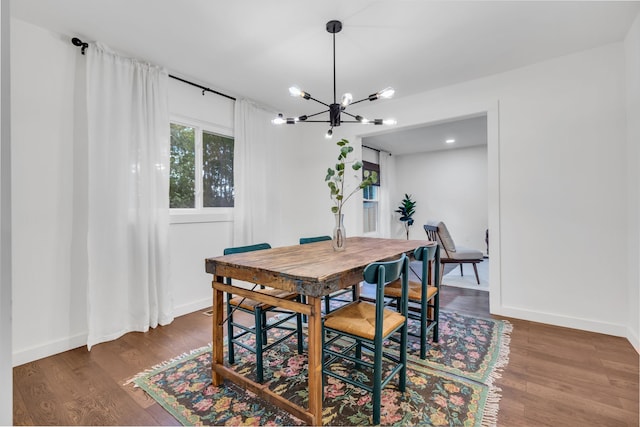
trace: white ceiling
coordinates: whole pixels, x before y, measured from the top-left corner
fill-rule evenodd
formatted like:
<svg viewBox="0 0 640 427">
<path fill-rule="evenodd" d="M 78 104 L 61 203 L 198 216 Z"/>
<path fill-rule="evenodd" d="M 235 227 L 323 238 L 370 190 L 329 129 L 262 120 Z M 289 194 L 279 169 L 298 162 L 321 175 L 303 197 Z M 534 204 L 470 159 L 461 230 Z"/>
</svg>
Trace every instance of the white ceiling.
<svg viewBox="0 0 640 427">
<path fill-rule="evenodd" d="M 334 18 L 343 22 L 343 30 L 336 35 L 337 94 L 350 91 L 357 100 L 388 86 L 393 86 L 400 97 L 509 70 L 547 59 L 623 40 L 640 7 L 639 1 L 532 1 L 464 1 L 278 0 L 11 0 L 11 12 L 13 16 L 71 37 L 76 36 L 88 42 L 99 41 L 118 51 L 167 67 L 169 72 L 231 95 L 248 97 L 289 116 L 314 113 L 322 110 L 289 96 L 288 87 L 295 83 L 320 101 L 333 102 L 332 57 L 332 37 L 325 29 L 326 23 Z M 12 45 L 19 46 L 20 40 L 12 40 Z M 357 105 L 348 111 L 357 114 Z"/>
<path fill-rule="evenodd" d="M 444 122 L 430 124 L 422 126 L 411 127 L 363 138 L 362 143 L 368 147 L 389 152 L 395 155 L 404 155 L 422 152 L 457 149 L 487 144 L 487 119 L 485 115 L 475 117 L 449 120 Z M 445 141 L 453 139 L 453 144 Z"/>
</svg>

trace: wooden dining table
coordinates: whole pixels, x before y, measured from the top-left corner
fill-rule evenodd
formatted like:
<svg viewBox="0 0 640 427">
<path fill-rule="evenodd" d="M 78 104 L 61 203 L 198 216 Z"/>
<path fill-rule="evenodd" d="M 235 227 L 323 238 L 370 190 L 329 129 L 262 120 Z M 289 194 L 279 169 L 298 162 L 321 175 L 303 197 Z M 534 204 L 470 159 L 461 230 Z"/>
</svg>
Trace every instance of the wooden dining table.
<svg viewBox="0 0 640 427">
<path fill-rule="evenodd" d="M 360 237 L 346 238 L 346 250 L 334 251 L 331 240 L 302 245 L 296 245 L 209 258 L 205 260 L 206 272 L 213 275 L 212 384 L 217 386 L 227 379 L 255 393 L 264 399 L 286 410 L 310 425 L 322 425 L 322 354 L 321 303 L 323 297 L 336 291 L 361 283 L 364 267 L 373 262 L 397 259 L 403 252 L 410 256 L 416 247 L 435 243 L 424 240 L 409 240 Z M 230 293 L 294 311 L 308 316 L 308 408 L 304 408 L 291 402 L 269 389 L 268 385 L 255 382 L 224 364 L 224 342 L 223 337 L 224 310 L 223 297 L 225 291 Z M 224 277 L 294 292 L 307 296 L 304 303 L 278 298 L 242 287 L 224 284 Z"/>
</svg>

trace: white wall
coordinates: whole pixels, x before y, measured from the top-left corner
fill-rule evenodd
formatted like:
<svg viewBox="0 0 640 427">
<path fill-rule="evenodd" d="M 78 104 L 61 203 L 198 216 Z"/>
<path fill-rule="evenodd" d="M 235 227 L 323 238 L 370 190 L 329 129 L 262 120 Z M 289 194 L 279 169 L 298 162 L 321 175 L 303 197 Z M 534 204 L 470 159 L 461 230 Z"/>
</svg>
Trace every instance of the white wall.
<svg viewBox="0 0 640 427">
<path fill-rule="evenodd" d="M 212 305 L 211 276 L 205 273 L 204 258 L 222 255 L 224 248 L 232 245 L 233 237 L 233 214 L 227 215 L 214 215 L 207 218 L 190 221 L 189 216 L 172 215 L 169 235 L 170 285 L 173 295 L 174 313 L 177 317 Z M 234 101 L 207 92 L 203 97 L 202 90 L 170 78 L 169 85 L 169 107 L 172 118 L 209 123 L 233 136 L 233 123 Z"/>
<path fill-rule="evenodd" d="M 640 351 L 640 242 L 640 139 L 640 14 L 635 20 L 625 40 L 627 101 L 627 140 L 628 200 L 629 204 L 628 213 L 628 271 L 629 295 L 627 299 L 629 306 L 629 331 L 628 336 L 636 349 Z"/>
<path fill-rule="evenodd" d="M 13 362 L 17 364 L 86 344 L 86 256 L 81 243 L 86 232 L 86 221 L 82 221 L 82 213 L 86 211 L 86 168 L 81 167 L 85 163 L 87 151 L 76 143 L 82 139 L 82 115 L 75 121 L 74 116 L 82 97 L 77 97 L 76 77 L 84 75 L 75 68 L 83 66 L 83 59 L 67 39 L 13 18 L 11 22 L 12 122 L 13 305 Z"/>
<path fill-rule="evenodd" d="M 637 315 L 627 302 L 638 284 L 631 281 L 631 263 L 610 248 L 628 248 L 628 226 L 628 209 L 627 142 L 638 135 L 636 128 L 627 129 L 626 116 L 624 45 L 618 43 L 467 83 L 371 105 L 361 110 L 371 116 L 394 114 L 401 125 L 412 125 L 488 111 L 488 198 L 491 235 L 491 304 L 493 313 L 625 336 Z M 80 220 L 84 205 L 83 133 L 82 96 L 78 96 L 84 59 L 66 38 L 18 20 L 12 20 L 12 152 L 13 228 L 13 355 L 15 365 L 85 344 L 86 320 L 82 242 L 85 225 Z M 334 141 L 324 140 L 325 129 L 312 124 L 278 128 L 278 153 L 274 153 L 274 178 L 268 187 L 270 232 L 272 245 L 294 244 L 301 235 L 329 234 L 334 224 L 325 180 L 326 168 L 336 162 L 335 139 L 345 136 L 354 142 L 374 127 L 346 125 L 336 129 Z M 171 225 L 171 281 L 176 308 L 186 311 L 209 304 L 211 279 L 204 274 L 204 257 L 217 255 L 232 240 L 230 225 L 224 221 L 199 225 L 179 224 Z M 362 233 L 360 194 L 348 203 L 346 224 L 348 236 Z M 186 106 L 200 101 L 185 98 L 170 108 L 187 116 Z M 594 226 L 606 224 L 607 233 L 594 233 Z"/>
<path fill-rule="evenodd" d="M 613 248 L 627 248 L 627 137 L 623 44 L 616 43 L 485 78 L 424 93 L 373 104 L 357 112 L 370 117 L 394 115 L 401 126 L 410 126 L 489 111 L 488 124 L 489 225 L 491 237 L 491 311 L 496 314 L 623 336 L 628 335 L 628 260 Z M 334 130 L 334 138 L 356 139 L 379 130 L 371 127 L 346 125 Z M 361 234 L 361 204 L 356 201 L 348 215 L 348 235 Z M 305 142 L 329 150 L 333 149 L 323 142 L 323 129 L 307 127 Z M 290 175 L 300 189 L 309 184 L 315 191 L 304 193 L 298 204 L 310 203 L 323 194 L 315 190 L 316 184 Z M 327 216 L 319 209 L 308 220 L 320 224 Z M 318 161 L 329 162 L 321 154 L 317 153 Z"/>
<path fill-rule="evenodd" d="M 10 58 L 9 51 L 10 29 L 10 14 L 8 1 L 1 1 L 0 6 L 0 168 L 0 343 L 3 343 L 0 347 L 0 425 L 13 425 L 12 363 L 12 355 L 11 276 L 11 201 L 10 120 Z"/>
<path fill-rule="evenodd" d="M 414 226 L 410 228 L 410 239 L 422 239 L 426 238 L 423 226 L 429 220 L 443 220 L 457 245 L 478 249 L 486 254 L 485 231 L 488 227 L 488 193 L 487 146 L 477 146 L 473 147 L 396 156 L 396 185 L 399 191 L 391 201 L 392 207 L 396 208 L 406 192 L 417 202 Z M 404 229 L 395 216 L 391 230 L 398 239 L 404 237 Z"/>
<path fill-rule="evenodd" d="M 13 364 L 17 365 L 86 344 L 86 289 L 87 267 L 86 243 L 87 187 L 86 111 L 84 81 L 85 59 L 67 36 L 56 34 L 20 20 L 13 19 L 11 53 L 12 65 L 12 135 L 15 148 L 12 153 L 13 179 L 13 253 Z M 233 245 L 233 213 L 195 219 L 172 215 L 169 233 L 170 283 L 175 316 L 211 306 L 211 276 L 205 273 L 204 258 L 221 255 L 224 248 Z M 288 177 L 277 174 L 283 168 L 298 169 L 303 175 L 308 169 L 308 164 L 288 165 L 288 156 L 300 149 L 301 133 L 293 129 L 276 129 L 282 147 L 292 153 L 274 152 L 269 162 L 274 171 L 273 182 L 266 183 L 269 192 L 265 196 L 274 206 L 263 213 L 271 226 L 262 233 L 273 246 L 295 243 L 307 223 L 298 206 L 291 206 L 292 221 L 277 211 L 280 201 L 292 194 Z M 233 133 L 233 101 L 210 93 L 203 96 L 200 89 L 169 79 L 169 107 L 172 117 L 205 121 Z"/>
</svg>

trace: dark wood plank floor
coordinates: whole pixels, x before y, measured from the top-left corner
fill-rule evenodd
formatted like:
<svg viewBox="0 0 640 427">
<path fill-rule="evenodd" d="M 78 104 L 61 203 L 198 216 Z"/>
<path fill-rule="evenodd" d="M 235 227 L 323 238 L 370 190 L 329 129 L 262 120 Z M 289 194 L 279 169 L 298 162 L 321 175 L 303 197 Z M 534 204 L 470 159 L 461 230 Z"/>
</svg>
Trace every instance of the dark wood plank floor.
<svg viewBox="0 0 640 427">
<path fill-rule="evenodd" d="M 512 319 L 508 319 L 513 325 L 509 363 L 496 385 L 502 388 L 498 426 L 639 426 L 639 356 L 626 339 Z M 14 425 L 177 425 L 176 421 L 142 392 L 124 384 L 133 375 L 156 364 L 208 343 L 211 338 L 211 318 L 197 312 L 176 319 L 171 325 L 157 328 L 147 333 L 131 333 L 115 341 L 98 345 L 89 352 L 83 347 L 14 368 Z M 443 286 L 440 306 L 444 309 L 477 316 L 488 316 L 489 299 L 487 292 Z"/>
</svg>

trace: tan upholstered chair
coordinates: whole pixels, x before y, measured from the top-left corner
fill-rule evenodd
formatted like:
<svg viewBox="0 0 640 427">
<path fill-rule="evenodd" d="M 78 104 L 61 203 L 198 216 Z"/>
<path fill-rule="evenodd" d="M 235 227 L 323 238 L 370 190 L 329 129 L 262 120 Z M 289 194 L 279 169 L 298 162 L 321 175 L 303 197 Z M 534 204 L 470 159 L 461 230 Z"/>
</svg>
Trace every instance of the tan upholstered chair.
<svg viewBox="0 0 640 427">
<path fill-rule="evenodd" d="M 463 275 L 463 264 L 472 263 L 478 285 L 480 281 L 477 269 L 477 264 L 483 261 L 483 255 L 480 250 L 472 249 L 456 245 L 453 240 L 445 224 L 441 221 L 430 221 L 423 225 L 429 239 L 433 241 L 437 241 L 441 248 L 440 257 L 441 263 L 443 267 L 441 270 L 443 275 L 450 271 L 453 267 L 447 270 L 447 264 L 458 264 L 460 267 L 461 275 Z"/>
</svg>

